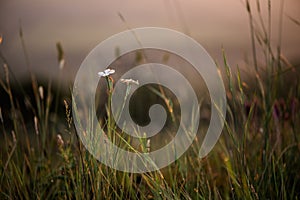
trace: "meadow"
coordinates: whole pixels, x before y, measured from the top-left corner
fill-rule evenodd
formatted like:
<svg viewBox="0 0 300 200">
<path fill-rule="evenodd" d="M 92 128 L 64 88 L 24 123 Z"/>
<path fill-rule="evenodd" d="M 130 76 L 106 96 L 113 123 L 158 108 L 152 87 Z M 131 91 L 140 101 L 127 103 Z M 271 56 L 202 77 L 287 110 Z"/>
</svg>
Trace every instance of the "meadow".
<svg viewBox="0 0 300 200">
<path fill-rule="evenodd" d="M 246 64 L 250 72 L 247 77 L 241 75 L 239 66 L 226 60 L 226 49 L 220 49 L 224 63 L 217 63 L 226 87 L 227 113 L 223 132 L 214 149 L 204 158 L 197 157 L 201 140 L 195 140 L 188 151 L 172 164 L 160 170 L 139 174 L 121 172 L 103 165 L 88 152 L 80 141 L 75 129 L 72 114 L 72 84 L 67 89 L 60 87 L 61 84 L 42 80 L 34 74 L 30 72 L 30 82 L 20 83 L 10 68 L 9 62 L 2 53 L 6 49 L 0 49 L 1 63 L 3 68 L 0 80 L 0 92 L 1 96 L 0 107 L 0 199 L 300 199 L 300 76 L 299 63 L 291 63 L 283 54 L 280 42 L 273 44 L 271 40 L 271 16 L 267 14 L 265 22 L 259 9 L 258 16 L 254 16 L 253 9 L 246 0 L 246 9 L 249 15 L 250 39 L 252 43 L 251 60 Z M 171 108 L 166 96 L 167 92 L 162 87 L 151 89 L 143 93 L 153 93 L 151 97 L 157 97 L 170 113 Z M 109 106 L 103 108 L 108 112 L 101 117 L 109 136 L 119 133 L 117 127 L 110 121 Z M 58 65 L 63 67 L 65 58 L 62 44 L 57 43 Z M 20 29 L 20 38 L 26 59 L 28 59 L 25 39 Z M 140 146 L 139 151 L 145 151 L 145 144 Z M 291 19 L 298 27 L 300 23 L 295 19 Z M 264 57 L 264 62 L 258 62 L 258 57 Z M 141 55 L 137 54 L 135 58 L 139 61 Z"/>
</svg>

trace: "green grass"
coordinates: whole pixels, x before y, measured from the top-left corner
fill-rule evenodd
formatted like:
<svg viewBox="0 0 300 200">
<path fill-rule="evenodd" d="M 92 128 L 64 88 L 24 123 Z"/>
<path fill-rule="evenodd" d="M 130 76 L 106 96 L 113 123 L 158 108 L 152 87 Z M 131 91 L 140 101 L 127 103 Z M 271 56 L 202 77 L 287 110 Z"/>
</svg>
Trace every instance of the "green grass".
<svg viewBox="0 0 300 200">
<path fill-rule="evenodd" d="M 224 64 L 219 65 L 226 86 L 228 106 L 226 120 L 222 135 L 212 152 L 204 159 L 198 159 L 199 140 L 195 141 L 188 151 L 175 162 L 163 169 L 143 174 L 124 173 L 110 168 L 100 163 L 84 148 L 75 131 L 71 111 L 71 105 L 70 94 L 63 93 L 59 87 L 55 89 L 51 83 L 47 83 L 42 87 L 33 74 L 31 78 L 30 89 L 14 80 L 10 80 L 13 75 L 7 62 L 1 54 L 4 71 L 0 81 L 3 97 L 0 106 L 0 135 L 1 139 L 0 168 L 0 199 L 156 199 L 300 199 L 300 193 L 300 94 L 300 81 L 299 70 L 284 58 L 280 48 L 281 44 L 275 45 L 276 53 L 272 51 L 270 19 L 265 27 L 261 16 L 257 16 L 261 22 L 259 27 L 254 26 L 254 16 L 246 0 L 251 30 L 253 64 L 249 63 L 249 68 L 254 69 L 255 73 L 251 78 L 241 78 L 239 67 L 233 68 L 227 61 L 225 51 L 223 51 Z M 261 69 L 258 65 L 256 55 L 261 51 L 265 56 L 265 62 Z M 114 123 L 109 121 L 107 126 L 111 134 L 117 133 Z M 61 45 L 57 44 L 60 65 L 64 58 Z M 163 91 L 159 87 L 156 91 L 164 99 Z M 21 38 L 25 55 L 27 55 L 22 33 Z M 22 96 L 16 96 L 17 91 Z M 10 83 L 14 82 L 15 88 Z"/>
</svg>

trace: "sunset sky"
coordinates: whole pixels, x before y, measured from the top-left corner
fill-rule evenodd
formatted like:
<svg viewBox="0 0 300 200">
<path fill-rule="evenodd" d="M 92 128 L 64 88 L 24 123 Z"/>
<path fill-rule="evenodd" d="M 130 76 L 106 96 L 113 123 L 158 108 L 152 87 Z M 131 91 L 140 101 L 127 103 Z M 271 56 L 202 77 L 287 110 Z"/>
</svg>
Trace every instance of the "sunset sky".
<svg viewBox="0 0 300 200">
<path fill-rule="evenodd" d="M 35 72 L 39 74 L 55 76 L 58 71 L 56 42 L 61 41 L 65 52 L 68 71 L 66 78 L 73 79 L 80 64 L 87 54 L 99 43 L 112 35 L 130 28 L 150 26 L 162 27 L 174 29 L 188 34 L 199 42 L 211 55 L 215 59 L 221 62 L 221 48 L 224 47 L 231 63 L 235 66 L 244 62 L 246 56 L 250 58 L 251 54 L 250 48 L 250 39 L 248 17 L 243 0 L 163 0 L 159 1 L 133 0 L 117 0 L 85 1 L 31 0 L 25 1 L 7 0 L 0 3 L 0 33 L 4 39 L 0 47 L 2 52 L 7 58 L 14 72 L 20 77 L 26 77 L 25 61 L 19 36 L 20 20 L 23 28 L 25 42 L 27 46 L 31 63 Z M 300 2 L 296 0 L 285 0 L 284 5 L 283 34 L 282 45 L 284 54 L 292 61 L 299 61 L 300 27 L 291 21 L 287 16 L 300 20 Z M 279 0 L 272 1 L 272 41 L 276 49 L 278 34 Z M 266 1 L 261 1 L 262 11 L 267 14 Z M 125 22 L 120 18 L 119 13 L 125 18 Z M 254 3 L 251 8 L 256 9 Z"/>
</svg>

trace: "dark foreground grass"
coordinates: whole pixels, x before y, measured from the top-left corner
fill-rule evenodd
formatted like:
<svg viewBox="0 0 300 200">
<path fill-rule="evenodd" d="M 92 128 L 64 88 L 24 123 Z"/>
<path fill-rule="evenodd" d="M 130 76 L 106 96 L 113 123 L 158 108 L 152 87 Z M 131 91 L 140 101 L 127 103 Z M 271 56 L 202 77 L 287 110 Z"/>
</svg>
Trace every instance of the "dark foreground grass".
<svg viewBox="0 0 300 200">
<path fill-rule="evenodd" d="M 256 36 L 259 42 L 253 37 L 253 51 L 254 63 L 250 67 L 255 71 L 252 79 L 242 79 L 238 67 L 233 74 L 233 68 L 229 66 L 224 52 L 224 65 L 220 66 L 227 89 L 227 111 L 226 122 L 221 137 L 212 152 L 204 159 L 198 159 L 198 144 L 197 140 L 179 160 L 162 170 L 141 174 L 124 173 L 105 166 L 92 157 L 83 146 L 76 133 L 72 120 L 70 95 L 62 94 L 59 88 L 54 90 L 49 82 L 43 86 L 32 75 L 30 90 L 16 83 L 21 95 L 17 97 L 16 92 L 11 85 L 12 74 L 9 70 L 9 64 L 3 58 L 4 73 L 1 79 L 2 100 L 0 106 L 0 134 L 1 138 L 0 171 L 0 199 L 154 199 L 300 199 L 300 193 L 300 86 L 300 76 L 296 66 L 291 65 L 282 55 L 279 44 L 274 54 L 269 41 L 270 35 L 265 27 L 260 35 Z M 257 66 L 256 55 L 259 49 L 265 54 L 266 59 L 262 70 Z M 247 6 L 252 30 L 253 29 L 251 9 Z M 59 56 L 62 65 L 63 56 Z"/>
</svg>

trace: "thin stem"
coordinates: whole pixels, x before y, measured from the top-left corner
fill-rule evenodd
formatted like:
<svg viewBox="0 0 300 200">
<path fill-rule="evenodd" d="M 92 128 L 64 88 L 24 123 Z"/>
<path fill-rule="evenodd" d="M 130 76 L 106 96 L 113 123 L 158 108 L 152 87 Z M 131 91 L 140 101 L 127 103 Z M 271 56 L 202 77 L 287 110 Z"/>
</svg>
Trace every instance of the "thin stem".
<svg viewBox="0 0 300 200">
<path fill-rule="evenodd" d="M 279 70 L 281 71 L 281 64 L 280 60 L 281 52 L 282 34 L 283 20 L 284 1 L 285 0 L 281 0 L 280 5 L 280 16 L 279 21 L 278 34 L 278 38 L 277 55 L 277 62 Z"/>
<path fill-rule="evenodd" d="M 255 36 L 254 32 L 253 17 L 251 12 L 251 8 L 250 5 L 249 0 L 247 0 L 246 3 L 247 10 L 248 12 L 250 27 L 251 38 L 252 48 L 253 59 L 254 65 L 256 72 L 256 73 L 258 72 L 257 59 L 256 53 Z"/>
</svg>

